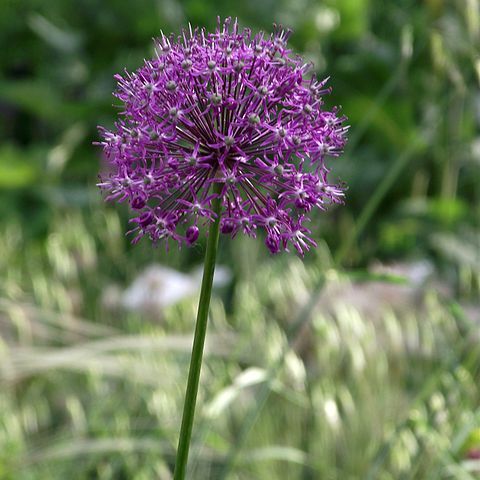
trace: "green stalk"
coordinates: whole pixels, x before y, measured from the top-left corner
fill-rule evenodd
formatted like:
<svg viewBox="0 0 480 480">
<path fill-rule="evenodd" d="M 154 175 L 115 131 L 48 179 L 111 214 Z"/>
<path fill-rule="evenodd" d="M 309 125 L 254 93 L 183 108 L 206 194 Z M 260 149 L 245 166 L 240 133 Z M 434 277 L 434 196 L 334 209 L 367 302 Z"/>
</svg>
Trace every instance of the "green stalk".
<svg viewBox="0 0 480 480">
<path fill-rule="evenodd" d="M 216 216 L 215 220 L 210 224 L 206 249 L 203 275 L 195 331 L 187 385 L 181 427 L 174 472 L 174 480 L 185 480 L 189 449 L 192 432 L 198 388 L 206 333 L 209 308 L 212 288 L 218 242 L 221 205 L 220 198 L 214 198 L 212 202 L 212 209 Z M 219 194 L 223 185 L 219 183 L 215 183 L 212 192 Z"/>
</svg>

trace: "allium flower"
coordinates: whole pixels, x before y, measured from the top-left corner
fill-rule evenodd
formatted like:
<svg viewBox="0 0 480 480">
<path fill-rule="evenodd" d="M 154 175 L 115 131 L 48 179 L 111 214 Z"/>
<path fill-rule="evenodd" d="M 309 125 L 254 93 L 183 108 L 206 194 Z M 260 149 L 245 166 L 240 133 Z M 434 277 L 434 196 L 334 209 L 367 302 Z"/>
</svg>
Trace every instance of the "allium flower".
<svg viewBox="0 0 480 480">
<path fill-rule="evenodd" d="M 329 182 L 325 158 L 338 156 L 344 145 L 347 128 L 337 109 L 324 110 L 323 96 L 329 92 L 325 80 L 318 82 L 311 73 L 312 67 L 288 49 L 287 42 L 291 32 L 278 28 L 270 37 L 261 32 L 253 37 L 249 29 L 240 30 L 237 22 L 227 19 L 223 24 L 219 23 L 214 33 L 190 29 L 177 38 L 162 35 L 156 44 L 156 58 L 147 61 L 135 72 L 116 76 L 118 87 L 116 95 L 125 106 L 113 132 L 101 128 L 104 149 L 115 171 L 99 185 L 108 191 L 108 199 L 126 200 L 137 214 L 132 220 L 135 241 L 146 235 L 154 241 L 171 239 L 191 245 L 197 241 L 201 224 L 213 221 L 212 200 L 220 195 L 222 208 L 220 232 L 233 236 L 240 232 L 254 237 L 260 228 L 266 232 L 266 245 L 273 254 L 292 245 L 302 254 L 315 244 L 304 224 L 313 208 L 325 209 L 329 205 L 343 201 L 343 187 Z"/>
</svg>

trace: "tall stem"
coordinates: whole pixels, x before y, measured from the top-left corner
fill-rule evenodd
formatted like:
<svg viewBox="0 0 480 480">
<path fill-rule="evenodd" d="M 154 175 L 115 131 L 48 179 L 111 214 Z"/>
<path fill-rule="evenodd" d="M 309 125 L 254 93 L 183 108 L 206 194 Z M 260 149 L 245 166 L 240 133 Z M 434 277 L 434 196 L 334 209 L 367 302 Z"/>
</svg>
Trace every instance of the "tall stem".
<svg viewBox="0 0 480 480">
<path fill-rule="evenodd" d="M 210 225 L 208 235 L 199 303 L 191 358 L 188 377 L 182 420 L 174 473 L 174 480 L 184 480 L 185 478 L 196 403 L 206 333 L 209 308 L 214 274 L 219 232 L 221 201 L 219 197 L 212 200 L 212 209 L 217 217 Z M 220 194 L 222 186 L 216 183 L 213 188 L 213 193 Z"/>
</svg>

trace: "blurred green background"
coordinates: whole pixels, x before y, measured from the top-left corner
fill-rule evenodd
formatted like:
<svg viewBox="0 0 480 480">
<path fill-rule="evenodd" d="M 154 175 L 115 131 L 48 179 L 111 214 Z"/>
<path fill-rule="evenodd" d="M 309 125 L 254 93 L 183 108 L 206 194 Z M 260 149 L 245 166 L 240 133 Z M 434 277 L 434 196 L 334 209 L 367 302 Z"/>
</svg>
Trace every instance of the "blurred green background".
<svg viewBox="0 0 480 480">
<path fill-rule="evenodd" d="M 315 63 L 319 77 L 331 76 L 332 104 L 341 104 L 352 128 L 345 155 L 331 162 L 333 174 L 349 184 L 346 206 L 315 217 L 312 224 L 320 247 L 302 260 L 293 255 L 270 256 L 260 239 L 221 239 L 219 263 L 224 266 L 213 301 L 188 478 L 221 480 L 480 479 L 480 90 L 480 2 L 476 0 L 288 0 L 208 0 L 80 0 L 0 0 L 0 480 L 67 479 L 171 479 L 194 323 L 202 247 L 168 252 L 143 242 L 133 248 L 126 237 L 128 213 L 124 207 L 104 204 L 95 186 L 102 163 L 101 151 L 91 143 L 99 138 L 95 126 L 113 124 L 113 73 L 136 68 L 153 53 L 152 37 L 192 24 L 214 28 L 217 16 L 238 16 L 243 26 L 271 31 L 273 21 L 293 28 L 292 46 Z"/>
</svg>

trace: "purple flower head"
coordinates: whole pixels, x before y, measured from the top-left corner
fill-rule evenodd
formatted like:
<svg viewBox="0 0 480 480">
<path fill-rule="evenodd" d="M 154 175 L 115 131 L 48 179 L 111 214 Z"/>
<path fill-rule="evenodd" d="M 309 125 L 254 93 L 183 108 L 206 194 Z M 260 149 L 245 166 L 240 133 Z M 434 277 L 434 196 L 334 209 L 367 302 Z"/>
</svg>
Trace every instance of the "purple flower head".
<svg viewBox="0 0 480 480">
<path fill-rule="evenodd" d="M 116 76 L 118 83 L 116 95 L 125 106 L 113 132 L 101 128 L 103 139 L 101 143 L 115 172 L 98 184 L 109 193 L 107 199 L 127 200 L 136 216 L 132 220 L 135 241 L 146 235 L 154 242 L 164 238 L 191 245 L 199 238 L 199 225 L 213 221 L 212 199 L 221 196 L 221 232 L 234 237 L 239 231 L 251 236 L 264 229 L 267 249 L 274 253 L 293 245 L 300 254 L 317 244 L 310 238 L 310 231 L 303 225 L 314 208 L 325 209 L 329 204 L 343 202 L 343 186 L 329 183 L 325 158 L 338 156 L 344 147 L 347 128 L 336 107 L 329 111 L 324 108 L 323 96 L 330 92 L 325 80 L 319 83 L 311 72 L 311 67 L 286 47 L 290 31 L 279 29 L 267 37 L 263 32 L 253 36 L 248 29 L 240 30 L 237 22 L 227 19 L 223 24 L 219 23 L 214 33 L 190 28 L 177 38 L 162 35 L 156 44 L 156 58 L 147 61 L 135 72 Z"/>
</svg>

